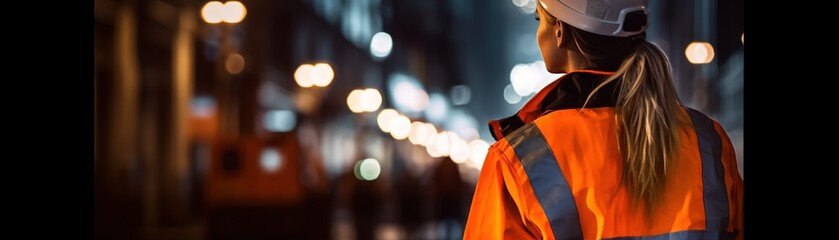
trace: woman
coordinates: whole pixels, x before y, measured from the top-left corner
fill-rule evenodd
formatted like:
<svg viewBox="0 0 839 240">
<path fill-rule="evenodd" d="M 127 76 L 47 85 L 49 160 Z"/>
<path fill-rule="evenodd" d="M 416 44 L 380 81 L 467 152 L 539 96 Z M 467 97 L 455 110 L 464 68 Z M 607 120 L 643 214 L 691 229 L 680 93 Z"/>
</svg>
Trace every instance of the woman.
<svg viewBox="0 0 839 240">
<path fill-rule="evenodd" d="M 537 7 L 537 40 L 548 71 L 568 73 L 540 91 L 515 116 L 490 122 L 491 132 L 497 141 L 489 150 L 479 178 L 463 239 L 742 239 L 742 179 L 738 173 L 734 149 L 727 135 L 718 122 L 697 111 L 682 106 L 675 90 L 668 60 L 659 47 L 645 40 L 647 0 L 539 0 Z"/>
</svg>

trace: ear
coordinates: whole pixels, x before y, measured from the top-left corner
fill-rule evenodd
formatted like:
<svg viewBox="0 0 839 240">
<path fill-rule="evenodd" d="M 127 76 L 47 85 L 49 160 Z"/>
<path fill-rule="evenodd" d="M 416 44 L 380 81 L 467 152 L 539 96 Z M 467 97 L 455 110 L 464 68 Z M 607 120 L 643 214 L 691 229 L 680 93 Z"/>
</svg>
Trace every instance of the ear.
<svg viewBox="0 0 839 240">
<path fill-rule="evenodd" d="M 557 20 L 555 25 L 554 34 L 556 38 L 557 47 L 567 49 L 575 49 L 577 45 L 574 40 L 571 27 L 563 22 Z"/>
<path fill-rule="evenodd" d="M 556 39 L 557 47 L 559 47 L 563 45 L 563 41 L 566 40 L 562 37 L 564 36 L 563 31 L 564 25 L 561 21 L 557 19 L 553 25 L 554 29 L 554 35 Z"/>
</svg>

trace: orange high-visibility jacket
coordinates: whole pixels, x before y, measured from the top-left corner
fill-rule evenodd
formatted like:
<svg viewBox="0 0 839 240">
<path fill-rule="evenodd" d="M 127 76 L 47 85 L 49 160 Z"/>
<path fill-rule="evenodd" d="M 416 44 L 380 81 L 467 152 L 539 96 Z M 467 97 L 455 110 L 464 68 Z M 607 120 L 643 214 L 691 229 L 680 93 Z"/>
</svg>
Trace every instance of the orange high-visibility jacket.
<svg viewBox="0 0 839 240">
<path fill-rule="evenodd" d="M 622 161 L 617 142 L 615 104 L 617 83 L 613 82 L 600 89 L 582 111 L 582 105 L 589 93 L 610 73 L 591 71 L 577 71 L 566 75 L 547 86 L 533 97 L 515 116 L 490 122 L 491 132 L 497 141 L 490 148 L 480 173 L 464 233 L 465 239 L 742 239 L 742 214 L 743 182 L 738 171 L 734 149 L 728 136 L 718 122 L 693 109 L 685 108 L 681 113 L 693 123 L 678 130 L 680 138 L 676 160 L 668 173 L 661 202 L 648 217 L 631 202 L 631 197 L 625 186 L 620 184 Z"/>
</svg>

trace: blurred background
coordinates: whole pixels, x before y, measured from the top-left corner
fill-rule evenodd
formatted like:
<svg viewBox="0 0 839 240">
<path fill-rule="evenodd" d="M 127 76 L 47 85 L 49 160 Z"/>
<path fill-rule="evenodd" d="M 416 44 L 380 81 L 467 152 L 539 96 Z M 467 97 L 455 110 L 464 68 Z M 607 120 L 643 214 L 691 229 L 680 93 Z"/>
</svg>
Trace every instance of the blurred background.
<svg viewBox="0 0 839 240">
<path fill-rule="evenodd" d="M 546 73 L 536 42 L 535 0 L 256 0 L 228 1 L 174 0 L 94 0 L 94 230 L 96 239 L 461 239 L 478 173 L 489 145 L 493 142 L 485 122 L 514 114 L 536 91 L 561 75 Z M 686 105 L 704 111 L 721 122 L 734 142 L 742 175 L 744 0 L 651 0 L 648 39 L 662 47 L 671 60 L 679 93 Z"/>
</svg>

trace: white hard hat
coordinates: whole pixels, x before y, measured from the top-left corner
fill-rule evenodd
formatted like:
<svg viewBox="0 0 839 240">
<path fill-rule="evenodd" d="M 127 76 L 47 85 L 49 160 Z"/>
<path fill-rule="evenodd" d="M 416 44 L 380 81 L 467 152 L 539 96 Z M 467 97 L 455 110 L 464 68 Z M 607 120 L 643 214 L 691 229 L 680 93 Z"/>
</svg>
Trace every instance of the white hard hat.
<svg viewBox="0 0 839 240">
<path fill-rule="evenodd" d="M 626 37 L 641 33 L 645 31 L 647 27 L 647 6 L 648 0 L 539 0 L 539 2 L 544 9 L 553 16 L 564 22 L 582 30 L 593 33 L 607 36 Z"/>
</svg>

